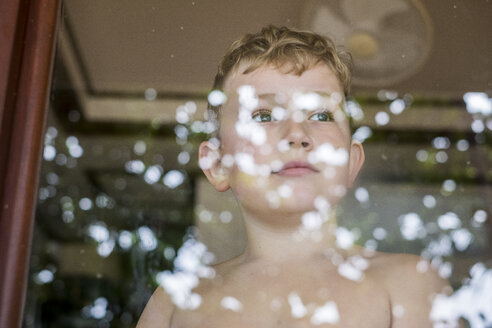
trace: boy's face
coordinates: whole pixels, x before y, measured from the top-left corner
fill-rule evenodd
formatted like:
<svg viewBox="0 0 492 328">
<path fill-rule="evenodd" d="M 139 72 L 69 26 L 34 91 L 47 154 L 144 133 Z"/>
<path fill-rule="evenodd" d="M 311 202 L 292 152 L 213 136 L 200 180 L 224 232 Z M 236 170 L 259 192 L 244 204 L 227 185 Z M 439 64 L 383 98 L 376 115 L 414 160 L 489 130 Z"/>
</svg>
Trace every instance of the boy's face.
<svg viewBox="0 0 492 328">
<path fill-rule="evenodd" d="M 232 189 L 238 201 L 245 210 L 266 211 L 265 215 L 280 211 L 306 212 L 314 209 L 324 202 L 334 206 L 345 193 L 357 174 L 363 160 L 362 145 L 351 140 L 348 123 L 343 107 L 343 89 L 335 75 L 328 66 L 321 64 L 306 71 L 301 75 L 287 74 L 271 66 L 261 67 L 250 73 L 242 74 L 241 68 L 226 79 L 224 90 L 228 100 L 223 106 L 221 122 L 221 146 L 216 156 L 221 158 L 210 168 L 203 171 L 219 191 Z M 200 156 L 213 157 L 205 142 L 201 147 Z"/>
</svg>

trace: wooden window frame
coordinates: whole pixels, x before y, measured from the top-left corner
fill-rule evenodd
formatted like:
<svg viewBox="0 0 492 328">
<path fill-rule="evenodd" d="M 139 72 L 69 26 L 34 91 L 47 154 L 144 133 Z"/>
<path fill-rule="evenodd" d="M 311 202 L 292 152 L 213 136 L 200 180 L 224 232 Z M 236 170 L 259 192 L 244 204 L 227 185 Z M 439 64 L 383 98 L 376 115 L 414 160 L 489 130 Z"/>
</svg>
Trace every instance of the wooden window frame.
<svg viewBox="0 0 492 328">
<path fill-rule="evenodd" d="M 0 0 L 0 190 L 0 327 L 20 327 L 22 323 L 29 268 L 29 263 L 38 183 L 52 72 L 57 26 L 60 14 L 60 0 Z"/>
</svg>

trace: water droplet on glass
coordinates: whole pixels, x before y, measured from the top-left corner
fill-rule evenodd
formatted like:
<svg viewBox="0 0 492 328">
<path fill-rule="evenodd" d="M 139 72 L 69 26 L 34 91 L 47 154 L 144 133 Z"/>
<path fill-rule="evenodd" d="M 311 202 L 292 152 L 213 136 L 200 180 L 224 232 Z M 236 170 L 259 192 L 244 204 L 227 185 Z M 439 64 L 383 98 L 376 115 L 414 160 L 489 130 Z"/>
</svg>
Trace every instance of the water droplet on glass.
<svg viewBox="0 0 492 328">
<path fill-rule="evenodd" d="M 405 110 L 406 106 L 405 101 L 402 99 L 394 99 L 396 100 L 392 101 L 389 107 L 391 112 L 396 115 L 400 114 Z"/>
<path fill-rule="evenodd" d="M 136 142 L 133 148 L 135 154 L 139 156 L 143 155 L 146 151 L 146 143 L 143 141 L 140 140 Z"/>
<path fill-rule="evenodd" d="M 388 124 L 390 120 L 390 118 L 388 114 L 386 112 L 380 111 L 375 116 L 375 120 L 377 124 L 383 126 Z"/>
<path fill-rule="evenodd" d="M 235 312 L 239 312 L 241 311 L 243 307 L 241 302 L 235 298 L 231 296 L 227 296 L 221 299 L 221 306 L 225 309 L 230 310 Z"/>
<path fill-rule="evenodd" d="M 133 160 L 125 163 L 125 168 L 126 172 L 131 173 L 139 174 L 143 173 L 145 169 L 145 165 L 142 161 L 138 160 Z"/>
<path fill-rule="evenodd" d="M 153 166 L 149 166 L 144 175 L 144 181 L 149 184 L 154 184 L 159 181 L 160 178 L 163 172 L 163 170 L 162 166 L 158 165 L 151 165 Z"/>
<path fill-rule="evenodd" d="M 471 127 L 473 131 L 473 132 L 477 133 L 481 133 L 485 130 L 485 126 L 483 121 L 478 119 L 477 119 L 472 122 Z"/>
<path fill-rule="evenodd" d="M 449 138 L 445 137 L 437 137 L 433 139 L 432 144 L 435 149 L 448 149 L 450 145 L 450 141 Z"/>
<path fill-rule="evenodd" d="M 469 143 L 468 141 L 464 139 L 459 139 L 456 144 L 456 148 L 460 151 L 467 151 L 469 148 Z"/>
<path fill-rule="evenodd" d="M 366 188 L 362 187 L 360 187 L 355 190 L 355 197 L 360 203 L 364 203 L 368 201 L 369 199 L 369 193 Z"/>
<path fill-rule="evenodd" d="M 352 137 L 353 139 L 357 140 L 362 143 L 368 138 L 372 136 L 372 131 L 369 127 L 365 126 L 360 126 L 355 132 Z"/>
<path fill-rule="evenodd" d="M 436 200 L 434 196 L 430 195 L 425 195 L 422 200 L 423 203 L 425 207 L 430 208 L 434 208 L 436 205 Z"/>
<path fill-rule="evenodd" d="M 157 91 L 153 88 L 149 88 L 144 91 L 144 96 L 146 100 L 151 101 L 155 100 L 157 97 Z"/>
<path fill-rule="evenodd" d="M 211 105 L 215 107 L 219 106 L 225 103 L 227 99 L 226 95 L 221 91 L 219 90 L 214 90 L 210 92 L 208 96 L 208 101 L 210 104 Z"/>
<path fill-rule="evenodd" d="M 463 99 L 465 102 L 467 111 L 471 114 L 475 114 L 490 115 L 492 114 L 492 99 L 490 99 L 486 93 L 476 92 L 469 92 L 464 94 Z"/>
<path fill-rule="evenodd" d="M 420 237 L 422 231 L 425 231 L 423 225 L 422 221 L 420 217 L 417 213 L 411 213 L 402 215 L 397 219 L 400 224 L 400 230 L 403 237 L 408 240 L 414 240 Z"/>
<path fill-rule="evenodd" d="M 446 152 L 444 151 L 438 151 L 435 156 L 436 162 L 440 163 L 444 163 L 448 160 L 448 156 Z"/>
<path fill-rule="evenodd" d="M 143 226 L 137 230 L 137 234 L 139 241 L 139 246 L 142 250 L 147 251 L 151 251 L 157 248 L 157 244 L 158 244 L 157 240 L 153 232 L 149 227 Z"/>
<path fill-rule="evenodd" d="M 231 222 L 233 217 L 231 212 L 227 211 L 222 211 L 219 216 L 220 221 L 223 223 L 229 223 Z"/>
<path fill-rule="evenodd" d="M 56 155 L 56 151 L 55 147 L 51 146 L 52 145 L 47 145 L 44 147 L 43 156 L 44 160 L 48 161 L 52 161 L 55 157 Z"/>
<path fill-rule="evenodd" d="M 133 242 L 133 236 L 131 232 L 124 230 L 119 233 L 118 242 L 119 246 L 123 249 L 128 249 L 132 246 Z"/>
<path fill-rule="evenodd" d="M 183 151 L 178 154 L 178 163 L 182 165 L 184 165 L 188 164 L 190 160 L 190 156 L 189 152 L 185 151 Z"/>
<path fill-rule="evenodd" d="M 387 230 L 381 227 L 376 227 L 373 231 L 373 237 L 378 240 L 384 240 L 386 238 L 387 234 Z"/>
<path fill-rule="evenodd" d="M 417 151 L 416 156 L 417 160 L 421 162 L 426 162 L 428 158 L 428 152 L 426 150 L 420 149 L 422 150 Z"/>
<path fill-rule="evenodd" d="M 79 206 L 82 210 L 87 211 L 91 209 L 92 207 L 92 202 L 89 198 L 85 198 L 85 197 L 79 200 Z"/>
<path fill-rule="evenodd" d="M 167 187 L 173 189 L 177 187 L 182 184 L 185 178 L 183 173 L 177 170 L 172 170 L 168 172 L 164 175 L 163 182 Z"/>
<path fill-rule="evenodd" d="M 455 191 L 456 187 L 457 186 L 455 181 L 451 179 L 448 179 L 444 181 L 442 185 L 443 190 L 447 192 L 451 192 Z"/>
<path fill-rule="evenodd" d="M 448 230 L 455 229 L 459 228 L 461 225 L 461 221 L 455 212 L 448 212 L 444 214 L 440 216 L 439 216 L 437 221 L 440 228 L 444 230 Z"/>
</svg>

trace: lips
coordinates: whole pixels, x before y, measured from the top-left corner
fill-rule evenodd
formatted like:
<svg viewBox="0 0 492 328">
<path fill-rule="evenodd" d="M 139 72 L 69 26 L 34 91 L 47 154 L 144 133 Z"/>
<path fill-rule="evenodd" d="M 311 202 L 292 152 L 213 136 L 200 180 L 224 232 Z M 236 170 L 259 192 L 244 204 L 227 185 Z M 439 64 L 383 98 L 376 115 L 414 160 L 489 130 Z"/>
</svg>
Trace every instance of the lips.
<svg viewBox="0 0 492 328">
<path fill-rule="evenodd" d="M 320 172 L 317 169 L 307 162 L 303 161 L 292 161 L 287 163 L 278 171 L 272 173 L 281 176 L 287 176 L 291 177 L 302 176 Z"/>
</svg>

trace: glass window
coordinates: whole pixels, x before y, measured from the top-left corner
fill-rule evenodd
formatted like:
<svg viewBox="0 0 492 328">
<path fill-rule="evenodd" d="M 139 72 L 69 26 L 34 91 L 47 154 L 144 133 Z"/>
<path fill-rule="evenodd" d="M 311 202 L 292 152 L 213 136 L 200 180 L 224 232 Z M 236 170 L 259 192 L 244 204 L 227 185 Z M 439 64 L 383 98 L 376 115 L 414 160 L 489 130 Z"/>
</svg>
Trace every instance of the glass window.
<svg viewBox="0 0 492 328">
<path fill-rule="evenodd" d="M 231 191 L 219 194 L 207 180 L 199 167 L 198 146 L 214 132 L 214 126 L 207 118 L 207 102 L 224 101 L 222 92 L 209 93 L 218 63 L 231 43 L 245 33 L 254 33 L 270 23 L 327 33 L 351 52 L 354 62 L 352 92 L 344 107 L 350 118 L 352 138 L 364 146 L 365 162 L 352 188 L 332 191 L 342 199 L 337 208 L 338 225 L 333 235 L 342 249 L 356 244 L 370 251 L 414 254 L 424 259 L 414 269 L 424 272 L 429 264 L 441 277 L 449 281 L 456 293 L 434 306 L 434 319 L 450 318 L 445 310 L 457 306 L 452 313 L 463 317 L 469 327 L 481 327 L 492 324 L 492 312 L 483 305 L 492 302 L 491 240 L 492 130 L 492 104 L 489 81 L 491 45 L 487 38 L 491 23 L 484 12 L 490 9 L 490 3 L 424 3 L 416 0 L 376 1 L 369 6 L 363 1 L 259 1 L 241 2 L 105 1 L 65 0 L 58 38 L 54 76 L 39 188 L 24 327 L 134 327 L 154 290 L 161 284 L 183 297 L 183 307 L 199 307 L 203 301 L 192 278 L 178 275 L 179 271 L 206 281 L 214 275 L 214 266 L 242 254 L 248 242 L 240 210 Z M 305 317 L 312 326 L 339 322 L 330 302 L 321 312 L 309 307 L 300 291 L 293 289 L 289 296 L 269 299 L 272 316 L 282 307 L 293 321 Z M 342 256 L 338 271 L 346 280 L 357 281 L 368 269 Z M 247 310 L 239 294 L 224 296 L 217 306 L 234 313 Z M 285 199 L 300 201 L 287 182 L 269 195 L 274 199 Z M 316 215 L 303 218 L 311 243 L 321 223 Z M 246 173 L 248 158 L 235 155 L 221 160 L 241 165 Z M 258 126 L 284 123 L 260 122 L 278 117 L 271 112 L 258 116 Z M 322 148 L 320 158 L 335 160 L 334 149 Z M 309 116 L 309 124 L 323 124 L 324 115 Z M 402 316 L 406 308 L 394 306 L 392 316 Z M 328 257 L 334 264 L 338 260 L 327 249 Z M 269 106 L 286 104 L 275 98 Z M 264 267 L 274 273 L 279 266 Z M 325 204 L 318 198 L 318 208 Z"/>
</svg>

